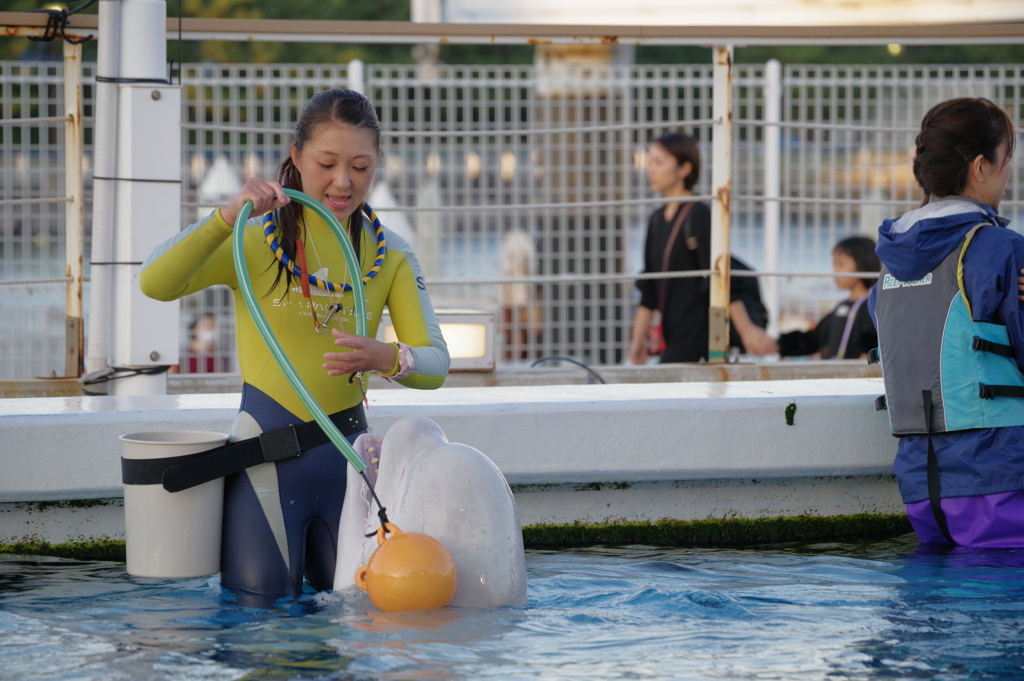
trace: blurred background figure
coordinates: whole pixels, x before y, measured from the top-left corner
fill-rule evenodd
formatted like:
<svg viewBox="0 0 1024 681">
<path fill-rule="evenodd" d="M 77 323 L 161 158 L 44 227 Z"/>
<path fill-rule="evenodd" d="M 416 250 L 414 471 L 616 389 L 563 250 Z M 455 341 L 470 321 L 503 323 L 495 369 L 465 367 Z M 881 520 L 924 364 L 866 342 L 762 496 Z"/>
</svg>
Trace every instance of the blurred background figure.
<svg viewBox="0 0 1024 681">
<path fill-rule="evenodd" d="M 205 313 L 198 317 L 190 326 L 190 339 L 187 349 L 182 358 L 181 369 L 190 373 L 222 373 L 230 371 L 230 361 L 224 352 L 218 352 L 218 327 L 216 317 L 213 313 Z"/>
<path fill-rule="evenodd" d="M 869 350 L 878 346 L 877 333 L 868 311 L 867 300 L 876 279 L 836 276 L 835 281 L 838 288 L 848 291 L 849 297 L 818 322 L 815 328 L 808 331 L 794 331 L 781 335 L 778 342 L 780 355 L 785 356 L 817 355 L 824 359 L 847 359 L 864 358 Z M 832 251 L 833 271 L 837 273 L 875 272 L 880 270 L 880 262 L 875 252 L 875 242 L 868 237 L 856 236 L 841 240 Z"/>
<path fill-rule="evenodd" d="M 694 139 L 686 135 L 671 132 L 651 143 L 648 153 L 647 179 L 652 190 L 665 196 L 668 202 L 653 213 L 649 221 L 644 250 L 644 273 L 676 271 L 706 270 L 711 268 L 711 210 L 705 203 L 673 202 L 673 198 L 688 197 L 699 178 L 701 163 L 700 152 Z M 649 355 L 658 355 L 661 363 L 698 361 L 708 359 L 710 284 L 707 277 L 666 279 L 644 279 L 636 281 L 642 297 L 634 321 L 629 357 L 632 364 L 646 364 Z M 764 331 L 767 320 L 756 277 L 731 277 L 730 346 L 758 356 L 777 352 L 776 342 Z M 751 269 L 733 256 L 731 269 Z"/>
<path fill-rule="evenodd" d="M 502 284 L 499 289 L 499 299 L 504 331 L 504 357 L 505 361 L 524 360 L 529 359 L 528 346 L 538 341 L 543 331 L 543 310 L 536 305 L 533 296 L 534 286 L 527 283 Z M 503 237 L 500 252 L 499 270 L 501 278 L 518 278 L 531 276 L 536 258 L 536 250 L 533 238 L 523 229 L 513 229 Z"/>
<path fill-rule="evenodd" d="M 193 163 L 193 170 L 200 167 L 205 173 L 198 190 L 199 200 L 203 205 L 196 209 L 196 219 L 203 219 L 218 207 L 224 204 L 232 198 L 241 190 L 242 184 L 238 171 L 233 167 L 225 155 L 218 154 L 207 170 L 205 162 L 201 157 Z"/>
</svg>

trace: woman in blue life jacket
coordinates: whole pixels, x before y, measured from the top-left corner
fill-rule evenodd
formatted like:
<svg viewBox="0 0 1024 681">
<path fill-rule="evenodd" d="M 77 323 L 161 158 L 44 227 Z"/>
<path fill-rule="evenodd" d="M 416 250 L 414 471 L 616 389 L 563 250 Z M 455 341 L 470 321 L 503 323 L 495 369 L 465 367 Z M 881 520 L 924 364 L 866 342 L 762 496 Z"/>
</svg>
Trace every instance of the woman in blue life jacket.
<svg viewBox="0 0 1024 681">
<path fill-rule="evenodd" d="M 984 547 L 1024 547 L 1024 310 L 1019 299 L 1018 276 L 1024 266 L 1024 237 L 1006 228 L 1007 221 L 997 214 L 1010 174 L 1016 134 L 1008 115 L 987 99 L 962 98 L 941 103 L 926 113 L 917 140 L 913 171 L 926 197 L 922 206 L 880 226 L 877 253 L 882 263 L 881 276 L 868 303 L 876 323 L 890 425 L 899 442 L 894 469 L 911 524 L 922 542 Z"/>
</svg>

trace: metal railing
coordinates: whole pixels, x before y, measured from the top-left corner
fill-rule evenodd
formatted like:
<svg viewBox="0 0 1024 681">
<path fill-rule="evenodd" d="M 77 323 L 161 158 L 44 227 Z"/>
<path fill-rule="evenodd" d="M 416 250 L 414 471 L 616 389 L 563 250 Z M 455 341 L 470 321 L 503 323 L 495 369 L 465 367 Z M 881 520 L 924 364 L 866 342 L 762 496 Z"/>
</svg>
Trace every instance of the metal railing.
<svg viewBox="0 0 1024 681">
<path fill-rule="evenodd" d="M 705 160 L 711 156 L 707 132 L 718 120 L 709 109 L 713 70 L 706 66 L 631 66 L 565 70 L 556 78 L 535 67 L 467 66 L 367 66 L 359 75 L 344 67 L 272 65 L 257 75 L 253 66 L 185 67 L 185 79 L 197 95 L 185 126 L 191 153 L 202 158 L 225 157 L 241 172 L 257 157 L 266 176 L 291 136 L 282 122 L 304 91 L 362 81 L 385 126 L 383 176 L 393 196 L 375 206 L 386 224 L 410 224 L 419 240 L 416 247 L 439 305 L 477 306 L 499 311 L 499 337 L 528 340 L 503 355 L 507 362 L 563 353 L 605 363 L 620 361 L 629 330 L 628 309 L 634 304 L 631 283 L 640 267 L 639 256 L 647 213 L 664 200 L 647 194 L 642 157 L 650 136 L 681 128 L 698 135 Z M 757 65 L 734 68 L 734 139 L 731 249 L 762 270 L 762 286 L 777 328 L 817 319 L 836 303 L 837 294 L 810 281 L 827 278 L 830 247 L 843 236 L 873 228 L 894 209 L 911 209 L 920 201 L 911 177 L 891 172 L 894 165 L 909 167 L 908 149 L 918 128 L 906 113 L 908 103 L 923 113 L 921 98 L 938 81 L 949 96 L 981 90 L 1012 109 L 1005 86 L 1020 83 L 1020 67 L 999 67 L 966 76 L 930 73 L 951 67 L 781 67 L 773 85 L 769 67 Z M 518 232 L 528 234 L 527 263 L 503 265 L 504 241 Z M 593 239 L 618 240 L 621 246 L 569 254 L 570 225 L 581 242 L 591 229 Z M 585 154 L 606 158 L 607 179 L 602 181 L 581 157 Z M 769 258 L 764 244 L 771 221 L 781 247 Z M 715 200 L 705 167 L 697 199 Z M 779 140 L 774 164 L 766 140 L 773 128 Z M 197 198 L 198 178 L 185 208 L 212 205 Z M 582 286 L 593 284 L 619 287 L 587 295 Z M 296 95 L 272 90 L 285 77 Z M 915 105 L 902 90 L 925 90 Z M 563 85 L 576 93 L 572 99 L 557 95 Z M 585 342 L 584 337 L 598 338 L 603 328 L 609 341 Z M 620 222 L 615 229 L 601 228 L 601 220 Z M 863 176 L 837 178 L 836 171 Z M 844 157 L 821 164 L 822 156 Z"/>
<path fill-rule="evenodd" d="M 708 169 L 714 166 L 708 131 L 723 119 L 711 112 L 714 87 L 712 66 L 617 66 L 549 72 L 532 66 L 366 66 L 362 80 L 385 125 L 383 159 L 373 202 L 386 224 L 414 238 L 438 306 L 481 307 L 498 312 L 501 362 L 518 363 L 558 353 L 598 363 L 620 363 L 626 350 L 647 214 L 664 200 L 651 196 L 644 177 L 646 147 L 654 135 L 681 128 L 696 135 L 706 163 L 696 199 L 715 201 Z M 960 95 L 985 95 L 1008 109 L 1021 110 L 1024 66 L 789 66 L 779 69 L 776 82 L 765 64 L 733 67 L 730 250 L 760 270 L 764 296 L 779 324 L 792 325 L 821 316 L 839 295 L 824 285 L 831 246 L 844 236 L 865 232 L 920 201 L 908 166 L 912 136 L 925 109 L 938 100 Z M 0 244 L 6 315 L 45 320 L 46 329 L 23 334 L 29 349 L 3 345 L 1 375 L 12 376 L 10 361 L 37 368 L 35 353 L 52 353 L 50 338 L 63 337 L 62 314 L 37 315 L 44 288 L 67 282 L 62 236 L 68 199 L 58 167 L 60 130 L 68 118 L 54 115 L 63 108 L 59 75 L 45 73 L 54 64 L 0 64 L 0 82 L 24 84 L 18 97 L 8 85 L 0 98 Z M 220 198 L 201 191 L 221 157 L 238 184 L 251 174 L 270 176 L 288 147 L 288 122 L 311 90 L 348 84 L 350 65 L 188 65 L 183 66 L 183 206 L 195 221 L 199 208 L 219 205 Z M 182 346 L 188 345 L 192 324 L 212 315 L 217 320 L 216 368 L 233 355 L 230 293 L 215 289 L 183 301 Z M 1021 207 L 1016 169 L 1004 208 L 1013 217 Z M 89 198 L 91 146 L 86 143 L 85 202 Z M 39 118 L 12 119 L 15 105 Z M 94 75 L 86 64 L 82 78 L 88 90 Z M 671 276 L 711 276 L 711 270 Z M 35 143 L 25 125 L 41 130 Z M 32 375 L 49 374 L 46 367 L 29 369 Z M 88 254 L 88 212 L 84 246 Z"/>
<path fill-rule="evenodd" d="M 37 116 L 0 118 L 0 128 L 29 128 L 30 139 L 36 127 L 63 123 L 64 141 L 63 196 L 0 199 L 0 208 L 40 206 L 56 204 L 64 206 L 64 278 L 48 278 L 2 279 L 0 284 L 28 286 L 53 283 L 65 283 L 64 318 L 64 352 L 56 356 L 62 357 L 63 376 L 78 377 L 84 369 L 84 219 L 83 153 L 84 149 L 84 127 L 82 97 L 82 44 L 61 40 L 63 48 L 62 100 L 64 115 Z M 6 353 L 16 361 L 18 353 Z"/>
</svg>

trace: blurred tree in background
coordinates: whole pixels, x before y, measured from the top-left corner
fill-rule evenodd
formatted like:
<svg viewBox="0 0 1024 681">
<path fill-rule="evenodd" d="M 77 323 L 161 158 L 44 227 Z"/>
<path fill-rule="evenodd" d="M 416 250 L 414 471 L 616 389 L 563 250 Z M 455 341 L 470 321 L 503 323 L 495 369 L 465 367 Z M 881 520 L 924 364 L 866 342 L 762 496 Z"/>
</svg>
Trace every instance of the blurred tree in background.
<svg viewBox="0 0 1024 681">
<path fill-rule="evenodd" d="M 180 1 L 182 16 L 212 18 L 362 20 L 410 21 L 410 0 L 168 0 L 167 5 L 168 16 L 173 18 L 178 15 Z M 222 63 L 342 63 L 358 58 L 368 63 L 411 63 L 413 45 L 391 44 L 287 43 L 251 43 L 218 41 L 192 42 L 186 41 L 181 48 L 182 60 L 186 62 L 210 61 Z M 450 63 L 533 63 L 533 46 L 510 46 L 442 45 L 440 52 L 442 61 Z M 62 54 L 60 45 L 28 41 L 23 38 L 1 38 L 0 43 L 0 60 L 33 59 L 60 60 Z M 26 11 L 45 8 L 74 8 L 86 1 L 58 3 L 35 0 L 3 0 L 2 11 Z M 177 60 L 178 44 L 173 35 L 168 36 L 168 56 Z M 95 41 L 85 45 L 85 59 L 94 61 L 96 57 Z M 85 9 L 82 14 L 97 14 L 98 6 Z"/>
<path fill-rule="evenodd" d="M 737 63 L 762 63 L 773 57 L 784 63 L 861 64 L 936 63 L 1024 63 L 1024 45 L 960 46 L 889 46 L 862 47 L 821 45 L 811 46 L 737 48 Z M 377 20 L 406 21 L 410 20 L 410 0 L 167 0 L 168 16 L 176 17 L 180 10 L 185 17 L 271 19 Z M 227 63 L 342 63 L 358 58 L 368 63 L 411 63 L 413 45 L 312 43 L 255 43 L 208 41 L 183 43 L 181 52 L 185 62 L 209 61 Z M 441 45 L 440 60 L 446 63 L 479 64 L 528 64 L 533 62 L 534 47 L 501 45 Z M 640 64 L 711 63 L 710 48 L 642 46 L 636 49 L 636 62 Z M 60 45 L 35 42 L 22 38 L 0 38 L 0 60 L 31 59 L 61 59 Z M 75 8 L 86 0 L 58 3 L 39 0 L 2 0 L 2 11 L 23 11 L 53 7 Z M 95 40 L 85 46 L 85 60 L 96 60 Z M 168 41 L 168 56 L 177 59 L 179 43 L 172 39 Z M 82 13 L 94 14 L 99 10 L 94 5 Z"/>
<path fill-rule="evenodd" d="M 384 20 L 407 21 L 410 17 L 408 0 L 167 0 L 168 17 L 178 17 L 179 9 L 184 17 L 266 19 Z M 274 62 L 337 63 L 359 58 L 370 63 L 410 62 L 410 45 L 377 45 L 373 44 L 230 42 L 222 41 L 186 42 L 181 46 L 182 59 L 187 62 L 208 61 L 227 63 L 269 63 Z M 0 41 L 0 60 L 60 58 L 60 45 L 48 45 L 23 39 L 5 38 Z M 58 3 L 35 0 L 3 0 L 4 11 L 22 11 L 52 7 L 75 8 L 85 0 Z M 177 59 L 178 45 L 172 34 L 168 36 L 168 56 Z M 85 58 L 94 60 L 96 52 L 94 40 L 85 53 Z M 82 13 L 95 15 L 99 8 L 94 5 Z"/>
</svg>

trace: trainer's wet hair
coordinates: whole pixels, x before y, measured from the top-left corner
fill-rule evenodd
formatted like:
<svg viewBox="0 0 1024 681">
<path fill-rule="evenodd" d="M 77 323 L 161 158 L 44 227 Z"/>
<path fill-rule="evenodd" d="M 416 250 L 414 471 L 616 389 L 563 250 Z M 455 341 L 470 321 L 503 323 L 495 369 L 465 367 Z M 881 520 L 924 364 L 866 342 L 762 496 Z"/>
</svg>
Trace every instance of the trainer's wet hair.
<svg viewBox="0 0 1024 681">
<path fill-rule="evenodd" d="M 881 270 L 881 263 L 875 251 L 875 242 L 871 238 L 862 236 L 854 236 L 842 240 L 836 244 L 833 251 L 842 253 L 853 259 L 857 272 L 876 272 Z M 869 290 L 878 280 L 874 278 L 860 279 Z"/>
<path fill-rule="evenodd" d="M 295 124 L 293 144 L 301 152 L 307 142 L 314 134 L 318 126 L 324 123 L 335 123 L 369 130 L 373 133 L 378 151 L 381 145 L 382 132 L 377 113 L 367 98 L 357 91 L 346 89 L 331 89 L 315 95 L 304 107 Z M 279 225 L 281 232 L 279 242 L 285 253 L 294 261 L 295 255 L 295 242 L 299 234 L 298 222 L 303 208 L 296 202 L 291 202 L 279 210 Z M 278 169 L 276 178 L 284 188 L 303 191 L 301 176 L 288 153 Z M 360 237 L 364 215 L 358 207 L 350 219 L 349 232 L 358 258 L 360 254 Z M 278 275 L 271 290 L 277 286 L 283 272 L 286 277 L 286 285 L 290 288 L 292 273 L 278 262 Z"/>
<path fill-rule="evenodd" d="M 916 139 L 916 152 L 913 164 L 913 174 L 924 191 L 924 204 L 932 197 L 954 196 L 962 193 L 967 183 L 969 165 L 980 155 L 995 164 L 999 147 L 1006 142 L 1008 146 L 1007 163 L 1015 147 L 1016 137 L 1012 122 L 1007 114 L 990 100 L 982 98 L 960 98 L 946 101 L 935 106 L 923 117 L 921 130 Z"/>
<path fill-rule="evenodd" d="M 701 166 L 700 152 L 696 142 L 692 137 L 678 133 L 670 133 L 653 140 L 652 144 L 658 144 L 674 157 L 680 166 L 687 162 L 691 164 L 692 171 L 684 180 L 684 186 L 686 190 L 691 190 L 699 178 Z"/>
</svg>

